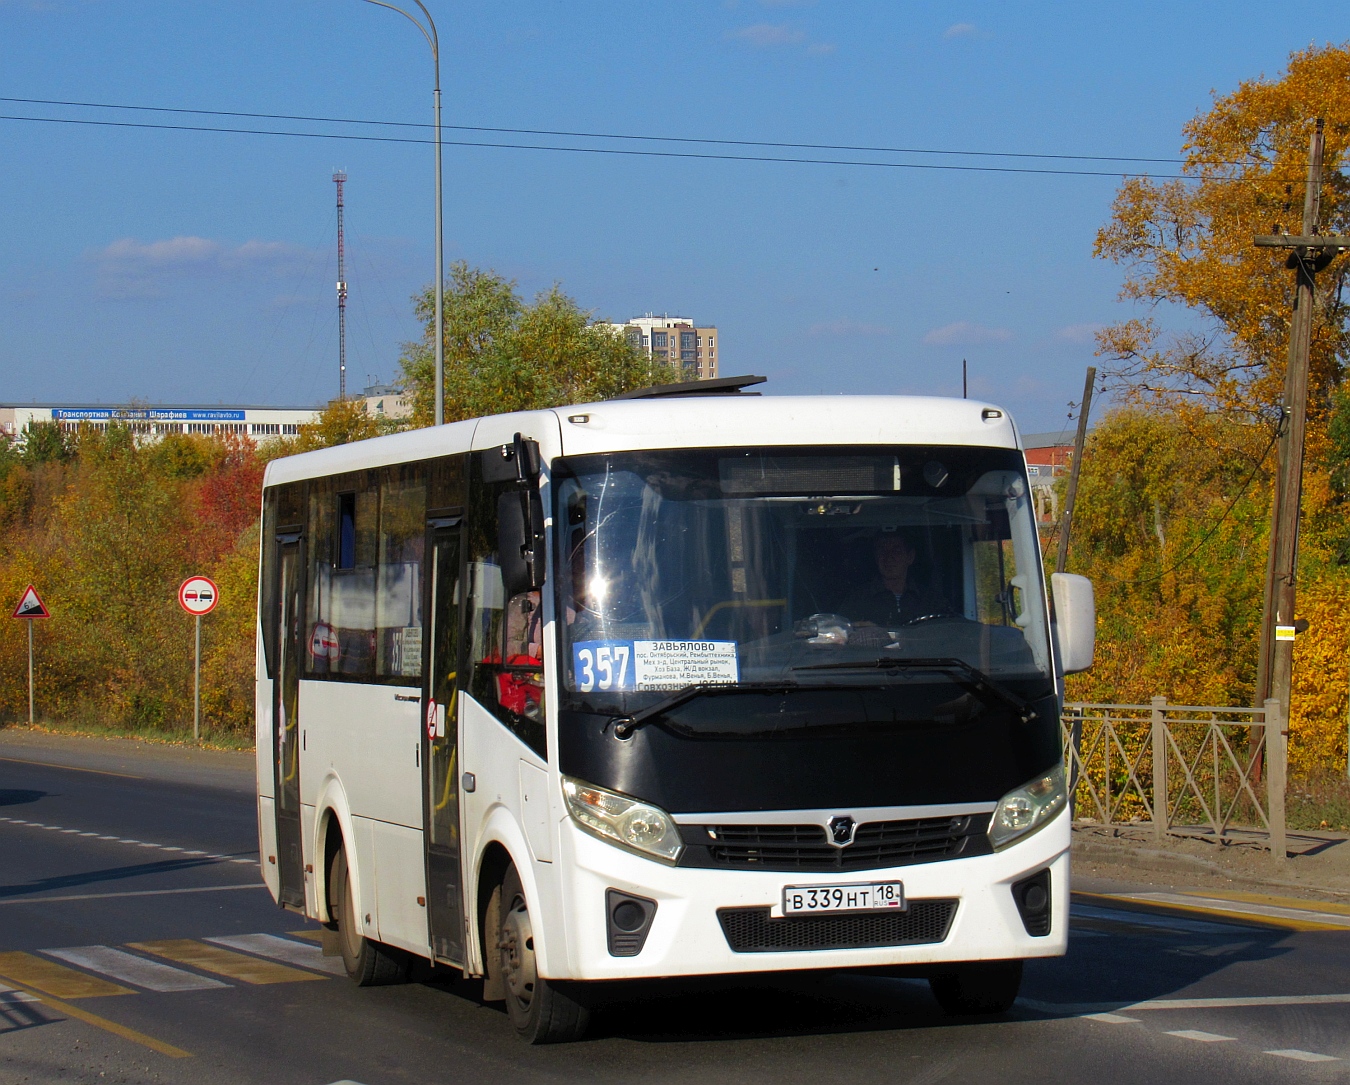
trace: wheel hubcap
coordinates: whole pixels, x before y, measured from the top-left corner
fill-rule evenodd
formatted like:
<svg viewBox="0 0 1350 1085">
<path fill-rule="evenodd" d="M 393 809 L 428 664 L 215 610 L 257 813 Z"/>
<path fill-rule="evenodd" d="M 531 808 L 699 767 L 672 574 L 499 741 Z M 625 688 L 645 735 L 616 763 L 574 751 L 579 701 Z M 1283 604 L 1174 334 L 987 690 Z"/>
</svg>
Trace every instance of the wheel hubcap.
<svg viewBox="0 0 1350 1085">
<path fill-rule="evenodd" d="M 505 983 L 512 995 L 521 1002 L 528 1004 L 531 1000 L 537 979 L 537 975 L 530 918 L 524 900 L 516 896 L 502 922 L 500 948 Z"/>
</svg>

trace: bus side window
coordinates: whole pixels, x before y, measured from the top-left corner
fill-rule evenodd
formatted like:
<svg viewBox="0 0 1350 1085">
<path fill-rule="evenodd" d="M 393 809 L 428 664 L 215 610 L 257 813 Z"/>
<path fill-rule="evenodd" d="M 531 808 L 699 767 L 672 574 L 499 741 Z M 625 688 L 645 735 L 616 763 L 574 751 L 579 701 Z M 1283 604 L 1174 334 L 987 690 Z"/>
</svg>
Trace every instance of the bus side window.
<svg viewBox="0 0 1350 1085">
<path fill-rule="evenodd" d="M 469 658 L 471 671 L 468 688 L 474 699 L 541 756 L 546 756 L 540 592 L 528 592 L 506 599 L 497 551 L 497 511 L 499 495 L 512 483 L 484 484 L 477 456 L 472 467 L 469 501 Z"/>
</svg>

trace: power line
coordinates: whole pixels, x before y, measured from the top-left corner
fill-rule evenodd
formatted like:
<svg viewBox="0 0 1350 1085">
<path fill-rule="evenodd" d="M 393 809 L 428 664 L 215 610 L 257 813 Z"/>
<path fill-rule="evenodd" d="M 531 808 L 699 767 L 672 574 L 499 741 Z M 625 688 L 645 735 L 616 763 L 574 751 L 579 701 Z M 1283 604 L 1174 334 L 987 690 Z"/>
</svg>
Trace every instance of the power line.
<svg viewBox="0 0 1350 1085">
<path fill-rule="evenodd" d="M 1267 446 L 1235 496 L 1230 501 L 1218 519 L 1196 544 L 1171 565 L 1154 575 L 1130 580 L 1122 580 L 1108 575 L 1107 579 L 1119 584 L 1127 586 L 1151 583 L 1178 569 L 1203 548 L 1218 531 L 1257 476 L 1277 441 L 1283 425 L 1277 425 Z"/>
<path fill-rule="evenodd" d="M 444 124 L 442 129 L 515 135 L 537 135 L 571 138 L 603 139 L 807 150 L 849 151 L 863 153 L 881 153 L 1009 158 L 1043 160 L 1103 162 L 1128 162 L 1179 165 L 1183 160 L 1175 158 L 1030 153 L 863 145 L 847 145 L 692 137 L 679 137 L 645 134 L 493 127 Z M 429 129 L 434 126 L 419 122 L 228 111 L 77 101 L 0 97 L 0 102 L 150 112 L 175 113 L 188 115 Z"/>
<path fill-rule="evenodd" d="M 672 151 L 455 140 L 442 140 L 444 145 L 479 148 L 701 160 L 837 166 L 938 171 L 1056 176 L 1169 179 L 1195 181 L 1195 177 L 1179 174 L 1153 174 L 1125 172 L 1114 170 L 1081 170 L 1002 166 L 987 166 L 963 164 L 895 162 L 868 160 L 725 154 L 704 152 Z M 162 124 L 156 123 L 12 115 L 0 115 L 0 120 L 22 122 L 188 132 L 253 135 L 402 144 L 431 145 L 433 140 L 404 137 L 244 128 Z"/>
</svg>

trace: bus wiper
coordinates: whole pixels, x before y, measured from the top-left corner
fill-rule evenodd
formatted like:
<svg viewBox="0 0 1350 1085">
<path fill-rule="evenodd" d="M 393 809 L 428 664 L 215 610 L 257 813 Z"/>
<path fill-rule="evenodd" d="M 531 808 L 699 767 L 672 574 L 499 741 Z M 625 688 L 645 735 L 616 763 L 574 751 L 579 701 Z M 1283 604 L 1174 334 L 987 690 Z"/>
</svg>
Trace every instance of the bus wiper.
<svg viewBox="0 0 1350 1085">
<path fill-rule="evenodd" d="M 764 691 L 786 691 L 797 687 L 797 682 L 756 682 L 752 683 L 699 683 L 680 688 L 661 700 L 637 712 L 611 718 L 616 738 L 627 739 L 648 721 L 707 692 L 732 692 L 741 690 Z"/>
<path fill-rule="evenodd" d="M 872 660 L 843 661 L 820 664 L 793 666 L 792 671 L 880 670 L 887 671 L 914 670 L 928 670 L 962 674 L 977 693 L 987 692 L 1017 711 L 1024 724 L 1036 719 L 1038 715 L 1029 702 L 966 661 L 955 657 L 909 658 L 880 657 Z"/>
</svg>

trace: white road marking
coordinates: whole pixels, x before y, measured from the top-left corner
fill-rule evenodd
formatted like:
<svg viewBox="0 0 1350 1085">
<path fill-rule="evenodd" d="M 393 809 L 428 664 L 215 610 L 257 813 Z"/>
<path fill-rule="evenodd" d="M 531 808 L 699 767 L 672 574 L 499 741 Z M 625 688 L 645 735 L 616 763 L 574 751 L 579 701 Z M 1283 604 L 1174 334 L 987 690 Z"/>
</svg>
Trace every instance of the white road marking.
<svg viewBox="0 0 1350 1085">
<path fill-rule="evenodd" d="M 103 841 L 115 842 L 127 845 L 181 853 L 186 855 L 209 858 L 216 861 L 240 864 L 259 865 L 257 860 L 241 858 L 195 850 L 190 850 L 177 846 L 170 846 L 152 842 L 145 842 L 128 838 L 120 838 L 113 835 L 102 835 L 77 829 L 26 821 L 14 818 L 0 817 L 0 821 L 67 834 L 74 834 L 84 837 L 93 837 Z"/>
<path fill-rule="evenodd" d="M 41 951 L 46 955 L 129 984 L 158 992 L 188 991 L 227 987 L 228 984 L 106 946 L 89 946 L 60 949 L 49 949 Z"/>
<path fill-rule="evenodd" d="M 206 938 L 206 942 L 268 958 L 333 975 L 346 976 L 346 970 L 340 959 L 323 956 L 321 948 L 311 943 L 304 943 L 269 934 L 252 934 Z"/>
<path fill-rule="evenodd" d="M 1070 918 L 1098 919 L 1128 925 L 1191 933 L 1212 933 L 1232 935 L 1234 930 L 1232 925 L 1144 912 L 1082 904 L 1076 901 L 1071 904 Z"/>
<path fill-rule="evenodd" d="M 1114 1002 L 1096 1003 L 1057 1003 L 1019 998 L 1018 1003 L 1040 1012 L 1059 1014 L 1083 1015 L 1101 1012 L 1246 1008 L 1273 1006 L 1327 1005 L 1350 1004 L 1350 994 L 1339 993 L 1335 994 L 1309 995 L 1251 996 L 1242 997 L 1155 999 L 1131 1003 Z"/>
<path fill-rule="evenodd" d="M 17 991 L 4 985 L 0 985 L 0 1005 L 41 1001 L 35 996 L 23 991 Z"/>
<path fill-rule="evenodd" d="M 1101 1012 L 1083 1015 L 1087 1019 L 1116 1024 L 1125 1023 L 1139 1023 L 1139 1019 L 1109 1012 Z"/>
<path fill-rule="evenodd" d="M 1265 1054 L 1306 1062 L 1317 1062 L 1340 1061 L 1337 1057 L 1296 1049 L 1277 1049 L 1265 1051 Z"/>
<path fill-rule="evenodd" d="M 35 905 L 58 902 L 95 900 L 195 893 L 266 888 L 263 883 L 247 883 L 236 885 L 194 887 L 88 894 L 53 896 L 36 896 L 0 899 L 0 905 Z"/>
<path fill-rule="evenodd" d="M 1185 894 L 1160 892 L 1130 894 L 1128 899 L 1147 903 L 1168 904 L 1201 908 L 1256 918 L 1283 919 L 1314 923 L 1350 929 L 1350 915 L 1274 905 Z"/>
<path fill-rule="evenodd" d="M 1166 1034 L 1205 1043 L 1232 1041 L 1236 1038 L 1197 1030 L 1176 1030 L 1167 1032 Z"/>
</svg>

